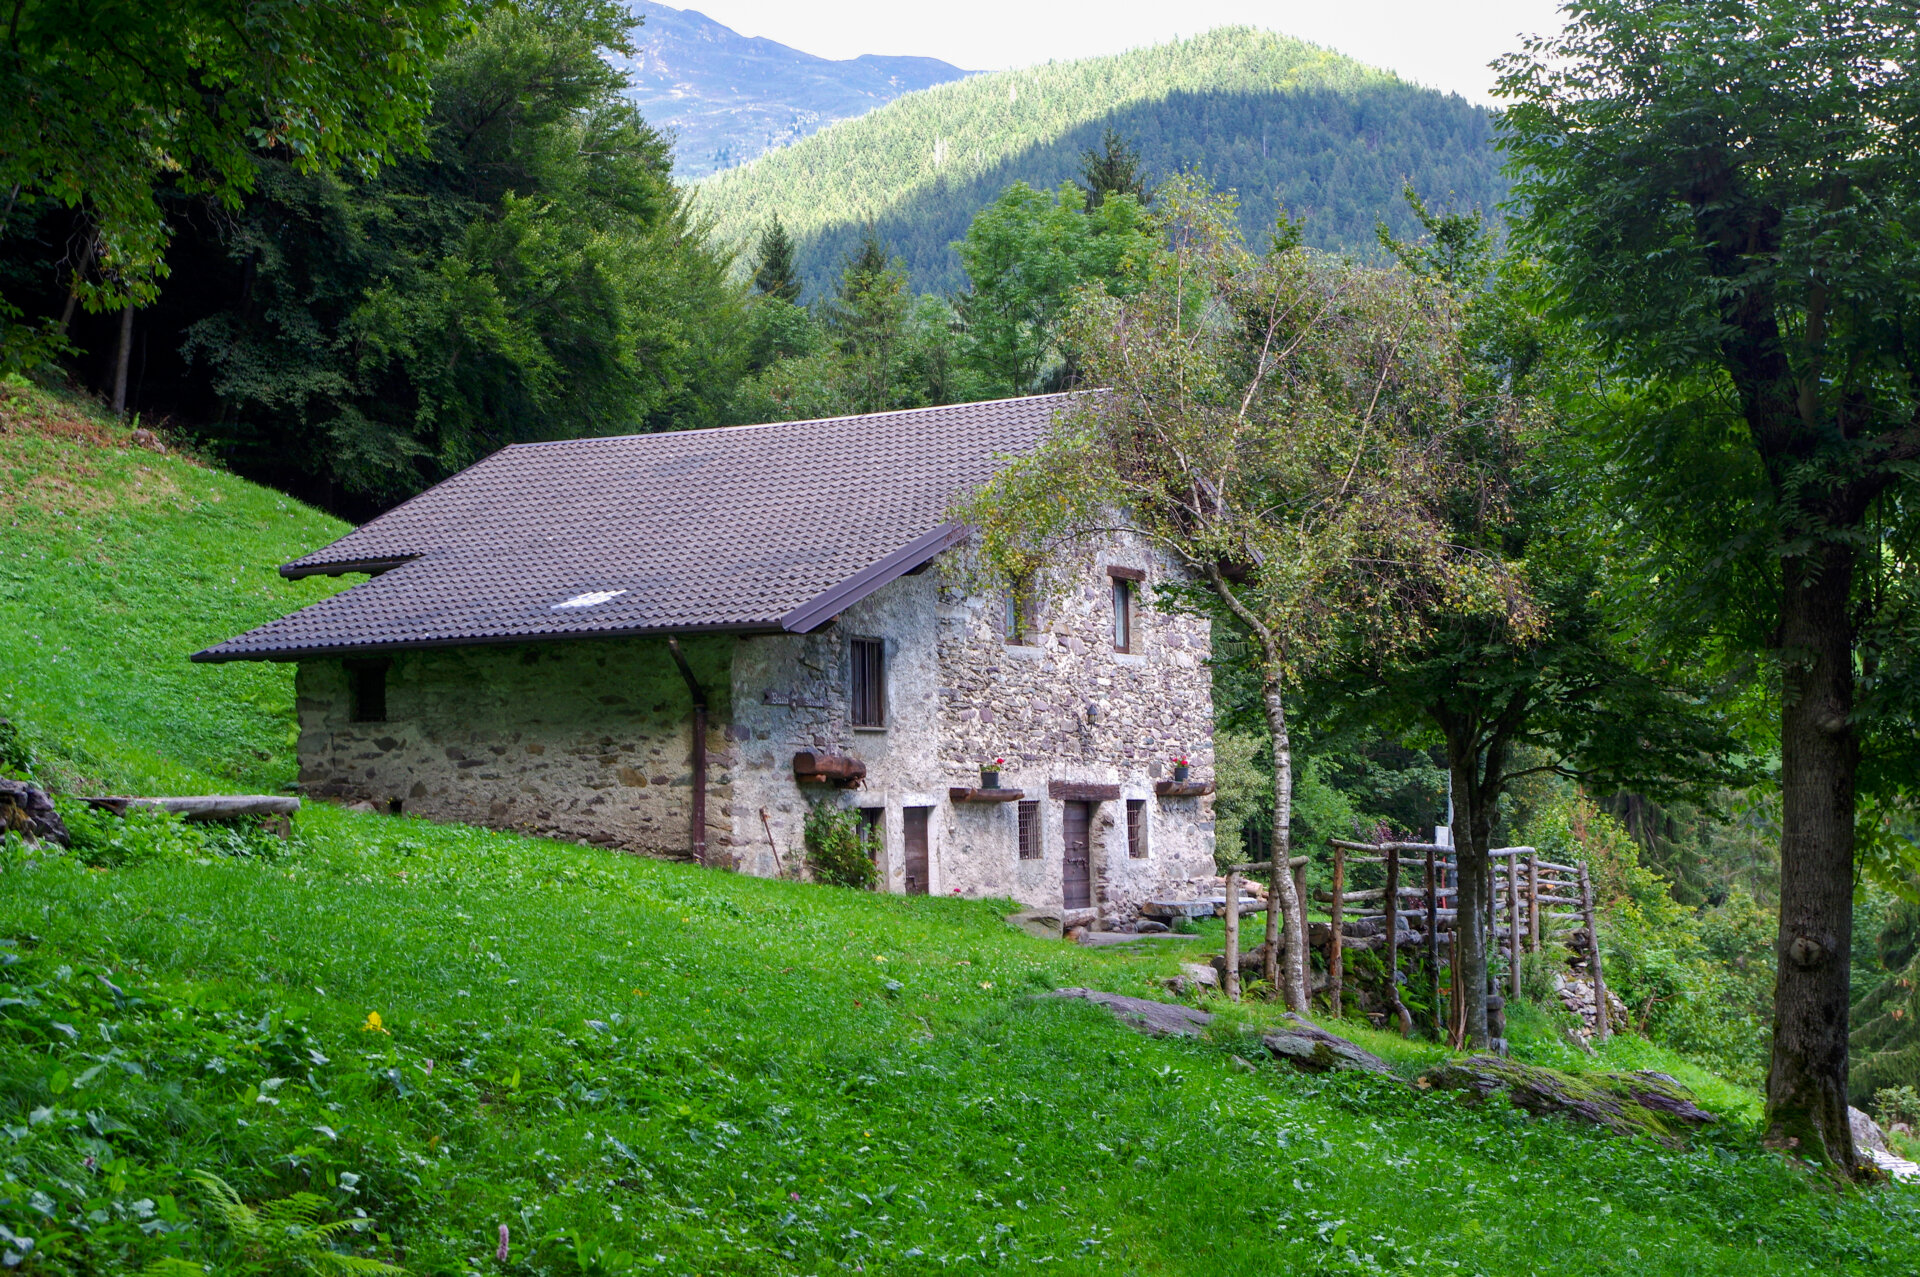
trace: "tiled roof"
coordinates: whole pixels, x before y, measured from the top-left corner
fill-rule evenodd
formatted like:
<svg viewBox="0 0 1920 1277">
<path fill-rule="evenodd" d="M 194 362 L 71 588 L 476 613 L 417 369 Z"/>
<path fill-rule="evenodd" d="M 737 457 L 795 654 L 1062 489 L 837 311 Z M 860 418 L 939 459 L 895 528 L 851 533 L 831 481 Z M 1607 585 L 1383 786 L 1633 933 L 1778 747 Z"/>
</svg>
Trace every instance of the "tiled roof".
<svg viewBox="0 0 1920 1277">
<path fill-rule="evenodd" d="M 326 547 L 282 567 L 285 576 L 387 569 L 342 593 L 196 654 L 195 661 L 290 660 L 305 655 L 629 633 L 729 630 L 806 631 L 947 546 L 958 532 L 947 514 L 954 499 L 1036 444 L 1069 396 L 1053 395 L 813 421 L 517 445 L 503 449 Z M 612 596 L 584 606 L 556 606 L 592 593 Z"/>
</svg>

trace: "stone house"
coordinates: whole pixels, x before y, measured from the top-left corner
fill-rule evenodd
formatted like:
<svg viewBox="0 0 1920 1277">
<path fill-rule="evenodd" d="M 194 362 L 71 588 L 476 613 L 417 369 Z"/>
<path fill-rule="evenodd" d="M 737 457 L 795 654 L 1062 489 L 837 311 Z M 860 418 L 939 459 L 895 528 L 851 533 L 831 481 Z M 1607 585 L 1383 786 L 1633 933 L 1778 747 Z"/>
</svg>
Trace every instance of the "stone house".
<svg viewBox="0 0 1920 1277">
<path fill-rule="evenodd" d="M 951 504 L 1036 443 L 1071 396 L 1040 397 L 805 422 L 510 446 L 282 570 L 284 576 L 366 573 L 365 582 L 196 655 L 195 661 L 297 661 L 300 779 L 307 794 L 776 875 L 805 858 L 800 828 L 811 803 L 856 807 L 887 891 L 1008 897 L 1082 921 L 1130 914 L 1133 905 L 1213 875 L 1209 634 L 1205 621 L 1154 605 L 1173 568 L 1133 538 L 1111 537 L 1060 569 L 1044 598 L 974 590 L 947 563 L 966 549 Z M 1002 758 L 998 788 L 983 786 L 982 768 Z M 1175 781 L 1174 760 L 1190 759 L 1192 777 Z"/>
</svg>

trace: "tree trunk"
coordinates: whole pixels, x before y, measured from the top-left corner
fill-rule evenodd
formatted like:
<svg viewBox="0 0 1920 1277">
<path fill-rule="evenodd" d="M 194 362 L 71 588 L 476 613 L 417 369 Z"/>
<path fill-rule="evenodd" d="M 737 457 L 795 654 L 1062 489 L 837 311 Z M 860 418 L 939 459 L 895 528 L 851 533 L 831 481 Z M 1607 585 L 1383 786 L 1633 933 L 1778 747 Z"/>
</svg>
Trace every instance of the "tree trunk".
<svg viewBox="0 0 1920 1277">
<path fill-rule="evenodd" d="M 119 339 L 115 359 L 111 411 L 117 416 L 124 415 L 127 404 L 127 385 L 132 339 L 134 307 L 130 301 L 123 308 L 120 319 Z"/>
<path fill-rule="evenodd" d="M 1472 753 L 1460 758 L 1451 747 L 1449 751 L 1455 794 L 1455 821 L 1452 832 L 1457 864 L 1456 933 L 1459 938 L 1459 967 L 1454 973 L 1454 982 L 1462 995 L 1461 1030 L 1465 1047 L 1483 1050 L 1489 1043 L 1487 1000 L 1488 960 L 1485 921 L 1487 906 L 1487 831 L 1476 810 L 1481 805 L 1474 800 L 1479 792 Z"/>
<path fill-rule="evenodd" d="M 1278 899 L 1284 912 L 1287 939 L 1284 969 L 1280 986 L 1288 1009 L 1302 1015 L 1309 1014 L 1307 972 L 1308 950 L 1304 903 L 1290 871 L 1290 833 L 1292 774 L 1290 741 L 1282 692 L 1278 681 L 1277 662 L 1270 663 L 1263 698 L 1270 733 L 1274 768 L 1274 803 L 1270 897 Z M 1268 940 L 1278 940 L 1271 906 L 1268 911 Z M 1272 964 L 1277 943 L 1267 950 Z"/>
<path fill-rule="evenodd" d="M 1860 746 L 1849 720 L 1853 707 L 1853 636 L 1849 608 L 1855 556 L 1846 545 L 1824 541 L 1809 553 L 1785 559 L 1780 610 L 1780 642 L 1783 663 L 1781 880 L 1773 1041 L 1767 1085 L 1766 1143 L 1828 1164 L 1837 1173 L 1851 1177 L 1857 1165 L 1847 1107 L 1849 985 L 1852 911 L 1855 781 Z"/>
</svg>

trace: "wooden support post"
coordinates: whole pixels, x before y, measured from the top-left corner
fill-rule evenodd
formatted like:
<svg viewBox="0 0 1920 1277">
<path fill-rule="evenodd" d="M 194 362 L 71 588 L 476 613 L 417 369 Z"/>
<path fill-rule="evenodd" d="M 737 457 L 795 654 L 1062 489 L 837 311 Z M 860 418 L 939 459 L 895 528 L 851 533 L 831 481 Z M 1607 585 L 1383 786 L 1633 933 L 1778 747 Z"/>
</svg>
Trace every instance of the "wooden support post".
<svg viewBox="0 0 1920 1277">
<path fill-rule="evenodd" d="M 1437 927 L 1438 901 L 1438 881 L 1434 848 L 1430 847 L 1425 852 L 1426 922 L 1426 946 L 1432 989 L 1432 999 L 1436 1036 L 1444 1029 L 1445 1017 L 1440 1001 L 1440 971 Z"/>
<path fill-rule="evenodd" d="M 1506 864 L 1507 874 L 1509 935 L 1508 940 L 1509 970 L 1509 997 L 1516 1002 L 1521 995 L 1522 969 L 1518 857 L 1509 857 Z"/>
<path fill-rule="evenodd" d="M 697 863 L 707 866 L 707 750 L 708 704 L 705 692 L 693 673 L 676 637 L 669 637 L 667 642 L 670 654 L 686 684 L 692 705 L 690 760 L 691 779 L 690 852 Z"/>
<path fill-rule="evenodd" d="M 1605 1042 L 1610 1034 L 1608 1007 L 1602 966 L 1601 947 L 1597 929 L 1591 882 L 1587 866 L 1583 861 L 1579 867 L 1579 878 L 1583 914 L 1590 944 L 1590 972 L 1594 987 L 1596 1017 L 1595 1026 L 1595 1041 Z"/>
<path fill-rule="evenodd" d="M 1330 915 L 1331 921 L 1328 957 L 1329 981 L 1329 1004 L 1331 1015 L 1337 1019 L 1343 1016 L 1343 951 L 1344 889 L 1344 867 L 1345 849 L 1336 844 L 1333 848 Z"/>
<path fill-rule="evenodd" d="M 1459 911 L 1459 871 L 1456 852 L 1450 866 L 1443 871 L 1449 880 L 1449 898 L 1454 902 L 1455 916 L 1449 960 L 1450 987 L 1449 1010 L 1451 1019 L 1447 1042 L 1452 1049 L 1459 1049 L 1463 1046 L 1465 991 L 1461 979 L 1461 951 L 1463 932 L 1472 920 L 1461 918 Z"/>
<path fill-rule="evenodd" d="M 1539 860 L 1537 852 L 1528 854 L 1528 883 L 1529 951 L 1538 954 L 1541 950 L 1542 931 L 1540 909 Z"/>
<path fill-rule="evenodd" d="M 1386 975 L 1389 1004 L 1399 1019 L 1403 1036 L 1411 1036 L 1411 1020 L 1398 992 L 1398 942 L 1400 865 L 1398 848 L 1390 844 L 1386 850 L 1385 942 L 1387 949 Z"/>
<path fill-rule="evenodd" d="M 1240 955 L 1240 918 L 1239 899 L 1241 878 L 1237 870 L 1230 870 L 1226 877 L 1226 890 L 1227 904 L 1224 917 L 1226 969 L 1224 975 L 1224 990 L 1229 1001 L 1238 1002 L 1241 996 L 1239 959 Z"/>
</svg>

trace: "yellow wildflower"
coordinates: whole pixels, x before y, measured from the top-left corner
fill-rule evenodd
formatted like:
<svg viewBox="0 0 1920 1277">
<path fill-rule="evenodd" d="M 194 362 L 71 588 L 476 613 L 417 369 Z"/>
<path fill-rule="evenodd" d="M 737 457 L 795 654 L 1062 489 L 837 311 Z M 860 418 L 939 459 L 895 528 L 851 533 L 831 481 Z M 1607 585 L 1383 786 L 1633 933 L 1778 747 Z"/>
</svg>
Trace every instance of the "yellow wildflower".
<svg viewBox="0 0 1920 1277">
<path fill-rule="evenodd" d="M 382 1018 L 377 1011 L 370 1011 L 367 1016 L 365 1021 L 361 1027 L 362 1031 L 388 1033 L 389 1031 L 384 1027 Z"/>
</svg>

